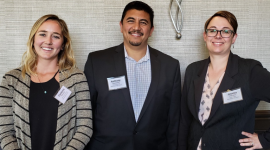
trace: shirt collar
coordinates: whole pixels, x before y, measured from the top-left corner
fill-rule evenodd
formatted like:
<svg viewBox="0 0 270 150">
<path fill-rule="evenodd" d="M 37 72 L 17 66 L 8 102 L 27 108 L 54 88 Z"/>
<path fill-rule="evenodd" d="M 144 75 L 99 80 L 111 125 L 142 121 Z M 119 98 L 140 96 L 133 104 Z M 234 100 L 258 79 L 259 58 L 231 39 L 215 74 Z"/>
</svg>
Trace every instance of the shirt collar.
<svg viewBox="0 0 270 150">
<path fill-rule="evenodd" d="M 139 60 L 138 63 L 141 62 L 148 61 L 150 58 L 149 48 L 147 44 L 147 48 L 146 55 Z M 125 58 L 127 58 L 131 60 L 135 60 L 129 56 L 128 56 L 125 46 L 124 47 Z"/>
</svg>

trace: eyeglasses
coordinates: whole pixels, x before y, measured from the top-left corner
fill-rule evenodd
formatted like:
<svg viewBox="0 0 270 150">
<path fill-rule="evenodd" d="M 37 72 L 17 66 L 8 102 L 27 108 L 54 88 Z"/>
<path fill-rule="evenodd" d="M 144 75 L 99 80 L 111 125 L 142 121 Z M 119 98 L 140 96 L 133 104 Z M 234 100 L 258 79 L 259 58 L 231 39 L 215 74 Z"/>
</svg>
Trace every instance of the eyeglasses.
<svg viewBox="0 0 270 150">
<path fill-rule="evenodd" d="M 221 37 L 225 38 L 229 38 L 233 33 L 234 35 L 234 31 L 226 29 L 222 30 L 210 29 L 206 29 L 206 33 L 208 37 L 215 37 L 218 33 L 219 31 L 221 36 Z"/>
</svg>

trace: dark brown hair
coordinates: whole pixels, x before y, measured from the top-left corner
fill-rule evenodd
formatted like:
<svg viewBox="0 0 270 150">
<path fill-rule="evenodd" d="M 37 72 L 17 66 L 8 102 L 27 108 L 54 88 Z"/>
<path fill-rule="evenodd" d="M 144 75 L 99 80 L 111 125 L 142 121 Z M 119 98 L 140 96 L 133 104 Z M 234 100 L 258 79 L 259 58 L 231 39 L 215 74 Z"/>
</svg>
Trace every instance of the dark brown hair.
<svg viewBox="0 0 270 150">
<path fill-rule="evenodd" d="M 151 23 L 151 29 L 154 25 L 153 26 L 154 12 L 152 8 L 147 4 L 141 1 L 133 1 L 131 2 L 126 5 L 122 14 L 121 22 L 123 25 L 123 20 L 127 12 L 128 11 L 132 9 L 135 9 L 140 11 L 144 11 L 149 14 Z"/>
<path fill-rule="evenodd" d="M 219 11 L 217 12 L 212 16 L 205 22 L 204 31 L 208 28 L 207 27 L 212 19 L 215 17 L 217 17 L 217 16 L 225 18 L 230 24 L 233 28 L 235 34 L 236 32 L 237 34 L 237 29 L 238 25 L 236 17 L 230 12 L 226 11 Z"/>
</svg>

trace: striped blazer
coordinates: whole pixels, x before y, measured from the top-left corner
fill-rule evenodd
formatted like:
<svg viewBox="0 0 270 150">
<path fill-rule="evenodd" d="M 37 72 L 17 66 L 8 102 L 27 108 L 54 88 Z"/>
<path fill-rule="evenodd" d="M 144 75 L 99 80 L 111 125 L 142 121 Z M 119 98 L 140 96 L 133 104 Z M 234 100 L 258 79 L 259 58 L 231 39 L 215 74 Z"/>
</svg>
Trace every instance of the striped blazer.
<svg viewBox="0 0 270 150">
<path fill-rule="evenodd" d="M 64 86 L 73 92 L 64 104 L 59 103 L 58 110 L 57 125 L 56 130 L 57 128 L 55 139 L 54 150 L 63 150 L 61 149 L 70 150 L 82 150 L 89 141 L 92 134 L 92 110 L 90 100 L 90 95 L 86 78 L 83 72 L 78 69 L 73 69 L 71 75 L 66 78 L 62 71 L 59 73 L 60 83 L 60 87 Z M 12 150 L 16 149 L 29 150 L 31 149 L 31 137 L 29 119 L 29 100 L 30 82 L 31 80 L 29 75 L 26 75 L 25 78 L 22 77 L 20 68 L 7 72 L 2 79 L 2 82 L 0 88 L 0 136 L 1 146 L 3 150 Z"/>
</svg>

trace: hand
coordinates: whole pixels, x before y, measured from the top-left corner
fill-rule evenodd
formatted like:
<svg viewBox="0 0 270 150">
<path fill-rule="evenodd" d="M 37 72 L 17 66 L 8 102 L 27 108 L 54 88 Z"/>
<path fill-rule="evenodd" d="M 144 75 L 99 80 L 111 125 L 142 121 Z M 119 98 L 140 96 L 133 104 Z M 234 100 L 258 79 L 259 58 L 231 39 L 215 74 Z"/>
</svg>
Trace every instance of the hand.
<svg viewBox="0 0 270 150">
<path fill-rule="evenodd" d="M 244 132 L 243 130 L 242 135 L 244 135 L 248 137 L 249 138 L 241 139 L 239 141 L 240 145 L 243 146 L 250 146 L 252 147 L 245 149 L 247 150 L 262 149 L 262 146 L 258 138 L 258 135 L 256 133 L 250 134 L 252 133 Z"/>
</svg>

